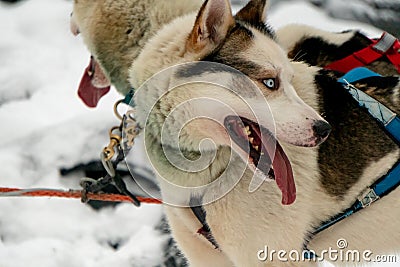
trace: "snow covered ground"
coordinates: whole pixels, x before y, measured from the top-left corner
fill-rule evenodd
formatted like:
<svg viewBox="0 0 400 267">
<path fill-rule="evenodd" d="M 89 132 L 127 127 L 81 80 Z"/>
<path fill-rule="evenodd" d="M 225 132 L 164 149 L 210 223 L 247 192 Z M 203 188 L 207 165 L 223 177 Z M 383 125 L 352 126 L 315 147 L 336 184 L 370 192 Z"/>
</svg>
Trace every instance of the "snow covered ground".
<svg viewBox="0 0 400 267">
<path fill-rule="evenodd" d="M 114 91 L 102 99 L 98 108 L 94 110 L 86 108 L 77 97 L 76 90 L 89 56 L 80 38 L 73 37 L 69 30 L 69 17 L 72 7 L 72 1 L 56 0 L 36 0 L 23 2 L 14 6 L 0 4 L 0 23 L 1 27 L 0 48 L 0 120 L 1 124 L 0 139 L 0 186 L 31 188 L 43 187 L 54 188 L 78 188 L 77 179 L 61 178 L 58 170 L 63 167 L 71 167 L 78 163 L 97 159 L 101 148 L 108 142 L 107 130 L 117 122 L 112 113 L 113 103 L 120 98 Z M 38 266 L 45 267 L 157 266 L 163 262 L 163 246 L 168 238 L 155 229 L 163 215 L 161 206 L 144 205 L 139 209 L 130 204 L 119 205 L 115 209 L 107 208 L 98 212 L 76 200 L 54 199 L 0 198 L 0 267 Z M 268 19 L 275 28 L 291 22 L 307 23 L 329 30 L 339 31 L 350 28 L 358 28 L 374 37 L 378 37 L 382 31 L 363 24 L 350 23 L 346 21 L 332 20 L 310 5 L 303 2 L 280 3 Z M 145 162 L 142 147 L 136 147 L 134 152 L 139 163 Z M 119 249 L 115 250 L 111 245 L 120 243 Z"/>
</svg>

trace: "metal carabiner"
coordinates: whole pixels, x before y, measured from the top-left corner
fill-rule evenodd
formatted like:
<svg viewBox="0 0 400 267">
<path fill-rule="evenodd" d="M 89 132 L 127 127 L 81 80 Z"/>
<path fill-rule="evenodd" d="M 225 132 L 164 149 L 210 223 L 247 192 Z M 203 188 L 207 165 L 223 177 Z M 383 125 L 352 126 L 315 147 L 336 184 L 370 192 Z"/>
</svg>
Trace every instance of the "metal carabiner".
<svg viewBox="0 0 400 267">
<path fill-rule="evenodd" d="M 124 119 L 123 118 L 123 116 L 118 112 L 118 108 L 119 104 L 120 104 L 124 102 L 124 99 L 120 99 L 122 100 L 118 100 L 114 105 L 114 113 L 116 117 L 120 120 Z"/>
<path fill-rule="evenodd" d="M 103 165 L 103 166 L 107 172 L 112 178 L 115 177 L 116 173 L 115 169 L 112 162 L 106 158 L 106 155 L 103 151 L 100 155 L 101 161 Z"/>
<path fill-rule="evenodd" d="M 117 129 L 119 129 L 120 128 L 116 126 L 116 127 L 111 128 L 109 133 L 110 141 L 108 145 L 108 146 L 103 149 L 102 153 L 106 161 L 111 161 L 115 154 L 115 148 L 121 144 L 122 139 L 121 135 L 117 134 L 113 134 L 113 131 Z"/>
</svg>

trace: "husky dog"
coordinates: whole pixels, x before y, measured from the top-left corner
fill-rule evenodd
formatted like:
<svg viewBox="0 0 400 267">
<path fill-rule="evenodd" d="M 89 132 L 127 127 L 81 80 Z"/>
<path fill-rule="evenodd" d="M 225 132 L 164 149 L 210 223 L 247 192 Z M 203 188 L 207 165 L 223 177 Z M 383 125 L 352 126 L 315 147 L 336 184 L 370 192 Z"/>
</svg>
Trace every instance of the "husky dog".
<svg viewBox="0 0 400 267">
<path fill-rule="evenodd" d="M 192 266 L 261 266 L 266 264 L 257 258 L 257 252 L 267 244 L 279 250 L 301 249 L 304 241 L 304 235 L 310 228 L 312 195 L 304 192 L 317 190 L 318 184 L 314 182 L 318 172 L 315 149 L 304 153 L 309 147 L 318 145 L 329 135 L 330 127 L 319 115 L 298 97 L 292 85 L 294 70 L 285 53 L 275 41 L 273 32 L 265 25 L 266 15 L 266 1 L 251 1 L 233 17 L 229 2 L 225 0 L 209 0 L 204 3 L 199 12 L 178 18 L 161 29 L 144 47 L 132 66 L 130 75 L 132 87 L 138 88 L 153 75 L 168 67 L 186 62 L 207 61 L 221 63 L 241 71 L 255 83 L 268 101 L 276 121 L 277 139 L 286 143 L 277 144 L 275 157 L 272 161 L 274 174 L 262 173 L 269 177 L 273 176 L 277 184 L 264 184 L 253 193 L 249 193 L 249 186 L 255 171 L 265 172 L 265 168 L 258 166 L 256 170 L 252 164 L 247 165 L 242 176 L 241 169 L 248 155 L 239 152 L 231 157 L 232 150 L 227 134 L 239 136 L 241 141 L 253 147 L 250 151 L 253 161 L 263 151 L 268 151 L 266 140 L 259 137 L 260 128 L 264 129 L 265 125 L 257 125 L 245 111 L 239 114 L 243 124 L 238 123 L 238 117 L 231 120 L 231 114 L 222 114 L 211 105 L 206 107 L 210 113 L 218 114 L 219 125 L 209 119 L 187 124 L 183 129 L 174 129 L 176 125 L 165 123 L 168 116 L 175 123 L 205 106 L 191 106 L 180 112 L 169 114 L 185 100 L 211 96 L 218 99 L 226 97 L 214 86 L 202 86 L 188 85 L 177 93 L 168 91 L 171 80 L 163 80 L 155 86 L 139 90 L 135 98 L 139 123 L 147 128 L 145 135 L 147 150 L 158 173 L 163 199 L 180 198 L 180 194 L 169 191 L 168 184 L 173 183 L 182 186 L 199 186 L 218 180 L 223 172 L 228 177 L 242 177 L 235 187 L 222 198 L 204 206 L 206 221 L 218 246 L 218 251 L 204 236 L 195 234 L 202 226 L 190 208 L 165 206 L 167 216 L 174 237 Z M 168 146 L 183 151 L 189 158 L 201 154 L 198 147 L 201 141 L 208 138 L 212 139 L 217 147 L 214 161 L 204 170 L 196 172 L 184 172 L 169 162 L 163 149 Z M 162 126 L 182 137 L 178 145 L 161 139 Z M 293 176 L 297 177 L 298 193 L 296 202 L 290 207 L 283 206 L 279 200 L 281 196 L 283 204 L 290 204 L 296 199 Z M 208 74 L 209 70 L 199 67 L 197 71 L 199 78 Z M 256 107 L 261 100 L 248 96 L 247 101 Z M 229 160 L 233 161 L 231 169 L 226 167 Z M 247 126 L 249 136 L 242 133 Z M 178 72 L 171 79 L 180 79 Z M 215 193 L 207 191 L 204 198 Z M 220 125 L 236 130 L 221 129 Z M 254 141 L 258 144 L 259 150 L 254 147 Z M 292 171 L 291 162 L 297 166 Z M 312 78 L 309 86 L 312 91 Z M 289 162 L 287 154 L 292 155 Z"/>
<path fill-rule="evenodd" d="M 263 184 L 257 191 L 250 193 L 248 189 L 253 172 L 257 170 L 250 163 L 238 184 L 227 195 L 215 202 L 204 206 L 205 218 L 218 248 L 197 232 L 203 226 L 190 209 L 166 206 L 166 211 L 173 234 L 191 266 L 247 266 L 284 265 L 290 263 L 259 261 L 256 254 L 267 245 L 269 249 L 289 251 L 295 249 L 300 252 L 313 229 L 329 218 L 349 207 L 366 187 L 390 169 L 399 157 L 399 151 L 395 145 L 366 113 L 359 108 L 336 81 L 340 74 L 298 62 L 290 63 L 274 40 L 274 33 L 265 25 L 266 13 L 266 1 L 252 1 L 233 18 L 228 2 L 220 0 L 209 0 L 203 5 L 198 14 L 187 15 L 170 22 L 142 45 L 143 51 L 127 58 L 135 59 L 130 73 L 132 86 L 137 88 L 158 71 L 175 64 L 202 60 L 222 63 L 235 68 L 252 78 L 268 100 L 277 121 L 277 137 L 281 144 L 277 144 L 282 164 L 286 170 L 292 169 L 297 188 L 296 203 L 284 207 L 280 202 L 282 193 L 287 205 L 293 200 L 293 188 L 287 184 L 283 188 L 278 168 L 274 168 L 277 185 L 271 183 Z M 348 249 L 370 250 L 377 254 L 398 250 L 400 234 L 396 227 L 400 212 L 398 208 L 399 190 L 395 190 L 377 203 L 314 237 L 308 247 L 318 252 L 335 246 L 338 238 L 345 238 L 349 245 Z M 223 138 L 228 136 L 213 124 L 205 121 L 184 127 L 180 147 L 187 157 L 198 157 L 198 143 L 205 138 L 215 139 L 216 132 L 221 133 L 216 158 L 206 171 L 195 173 L 178 172 L 163 155 L 159 133 L 165 118 L 183 96 L 171 94 L 161 99 L 152 112 L 158 116 L 149 117 L 151 130 L 146 132 L 149 153 L 162 177 L 172 179 L 175 184 L 206 183 L 217 178 L 224 170 L 232 150 Z M 340 51 L 342 45 L 353 39 L 356 47 L 365 46 L 362 36 L 354 38 L 358 33 L 331 34 L 301 26 L 277 32 L 277 39 L 294 60 L 304 60 L 310 64 L 322 66 L 326 63 L 319 59 L 307 60 L 315 53 L 301 42 L 314 37 L 327 44 L 328 49 L 320 51 L 330 55 L 333 45 Z M 125 44 L 125 28 L 117 23 L 98 28 L 82 23 L 86 15 L 78 16 L 80 9 L 75 2 L 74 16 L 89 48 L 102 65 L 117 64 L 121 73 L 128 73 L 128 64 L 122 65 L 125 52 L 113 54 L 101 59 L 95 54 L 103 51 L 127 51 Z M 396 77 L 362 81 L 358 86 L 376 97 L 398 113 L 399 83 Z M 146 115 L 149 111 L 149 104 L 155 103 L 166 88 L 148 90 L 144 97 L 137 97 L 138 112 Z M 91 27 L 101 32 L 106 28 L 120 35 L 99 35 L 110 42 L 93 50 L 93 36 L 87 33 Z M 329 129 L 326 123 L 299 99 L 293 91 L 293 87 L 301 98 L 309 105 L 323 114 L 332 125 L 332 132 L 328 140 L 317 148 L 304 148 L 297 145 L 313 146 L 325 139 Z M 217 88 L 210 87 L 205 89 L 194 86 L 184 89 L 188 92 L 183 98 L 190 98 L 217 92 Z M 234 163 L 240 168 L 245 162 L 245 156 L 239 152 L 238 156 L 234 153 Z M 159 179 L 166 198 L 170 197 L 164 179 Z M 279 88 L 269 88 L 271 78 L 279 81 Z M 239 175 L 237 169 L 230 169 L 226 175 L 233 177 Z M 270 74 L 271 67 L 279 66 L 281 73 Z M 115 76 L 114 83 L 118 84 L 127 77 Z M 305 123 L 301 116 L 314 120 L 314 125 Z M 131 85 L 116 87 L 124 93 Z M 247 121 L 249 128 L 254 132 L 254 123 Z M 210 72 L 200 71 L 198 76 L 206 76 Z M 377 71 L 382 74 L 389 74 L 381 67 Z M 142 124 L 146 125 L 144 116 L 139 115 Z M 103 67 L 108 78 L 111 70 Z M 384 60 L 379 60 L 382 66 L 389 66 Z M 116 16 L 124 22 L 125 17 L 121 14 Z M 345 265 L 349 262 L 334 262 Z M 300 132 L 293 132 L 296 127 Z M 302 263 L 291 263 L 297 266 Z"/>
</svg>

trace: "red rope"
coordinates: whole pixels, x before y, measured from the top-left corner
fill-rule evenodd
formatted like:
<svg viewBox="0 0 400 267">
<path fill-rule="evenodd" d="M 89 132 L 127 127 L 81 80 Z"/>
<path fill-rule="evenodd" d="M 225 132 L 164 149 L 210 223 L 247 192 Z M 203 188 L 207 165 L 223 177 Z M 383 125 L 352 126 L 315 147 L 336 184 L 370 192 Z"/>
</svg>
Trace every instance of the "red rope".
<svg viewBox="0 0 400 267">
<path fill-rule="evenodd" d="M 65 191 L 61 190 L 45 189 L 26 189 L 10 188 L 6 188 L 0 187 L 0 197 L 3 196 L 40 197 L 47 197 L 70 198 L 74 198 L 81 199 L 83 191 L 79 190 L 73 190 Z M 93 200 L 113 202 L 132 202 L 131 198 L 125 195 L 118 194 L 96 193 L 87 193 L 86 195 L 88 200 Z M 138 200 L 143 203 L 154 204 L 162 204 L 161 200 L 153 198 L 137 197 Z M 7 194 L 11 192 L 13 194 Z"/>
</svg>

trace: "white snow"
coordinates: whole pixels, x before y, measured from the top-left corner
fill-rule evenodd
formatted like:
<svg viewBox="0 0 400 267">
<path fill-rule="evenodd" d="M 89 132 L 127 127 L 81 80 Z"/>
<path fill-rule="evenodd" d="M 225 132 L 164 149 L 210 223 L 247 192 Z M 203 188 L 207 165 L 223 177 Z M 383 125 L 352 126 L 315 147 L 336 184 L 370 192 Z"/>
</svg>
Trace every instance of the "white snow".
<svg viewBox="0 0 400 267">
<path fill-rule="evenodd" d="M 13 187 L 34 188 L 38 187 L 59 188 L 79 188 L 78 179 L 61 178 L 58 172 L 60 167 L 70 167 L 78 163 L 97 159 L 101 148 L 108 142 L 107 130 L 117 122 L 112 113 L 113 103 L 121 97 L 113 91 L 101 100 L 98 108 L 94 110 L 86 108 L 77 97 L 76 90 L 89 56 L 80 38 L 73 37 L 69 30 L 69 16 L 72 9 L 72 1 L 52 0 L 28 0 L 16 6 L 0 4 L 1 37 L 0 42 L 0 121 L 2 126 L 0 133 L 0 187 Z M 19 198 L 0 198 L 0 267 L 38 266 L 42 267 L 129 266 L 155 266 L 161 264 L 163 255 L 162 247 L 168 238 L 155 229 L 162 216 L 162 207 L 154 205 L 144 205 L 139 209 L 130 204 L 123 204 L 114 209 L 108 208 L 97 212 L 76 200 Z M 339 31 L 354 27 L 362 30 L 373 36 L 380 36 L 380 31 L 366 25 L 333 20 L 308 4 L 301 2 L 281 4 L 268 18 L 276 28 L 291 22 L 307 23 L 329 30 Z M 139 163 L 145 162 L 143 150 L 139 147 L 134 149 Z M 107 242 L 118 242 L 122 245 L 117 251 L 112 248 Z"/>
<path fill-rule="evenodd" d="M 75 94 L 82 74 L 90 56 L 79 38 L 74 38 L 69 31 L 69 16 L 72 9 L 72 2 L 48 0 L 24 1 L 16 7 L 0 5 L 0 20 L 2 27 L 2 36 L 0 40 L 0 120 L 2 124 L 0 135 L 0 162 L 1 169 L 0 186 L 20 187 L 79 188 L 78 180 L 69 181 L 65 178 L 61 179 L 57 169 L 61 167 L 70 167 L 78 163 L 97 159 L 101 148 L 108 142 L 107 131 L 117 121 L 111 113 L 113 102 L 120 97 L 114 92 L 102 100 L 98 109 L 92 110 L 86 109 Z M 0 198 L 0 267 L 37 266 L 45 267 L 64 266 L 154 266 L 160 263 L 163 255 L 162 246 L 167 238 L 154 229 L 161 219 L 162 210 L 160 206 L 146 205 L 139 209 L 130 204 L 119 205 L 116 209 L 107 209 L 97 212 L 76 200 L 55 199 L 9 198 Z M 116 251 L 106 243 L 110 241 L 121 242 L 123 247 Z"/>
</svg>

